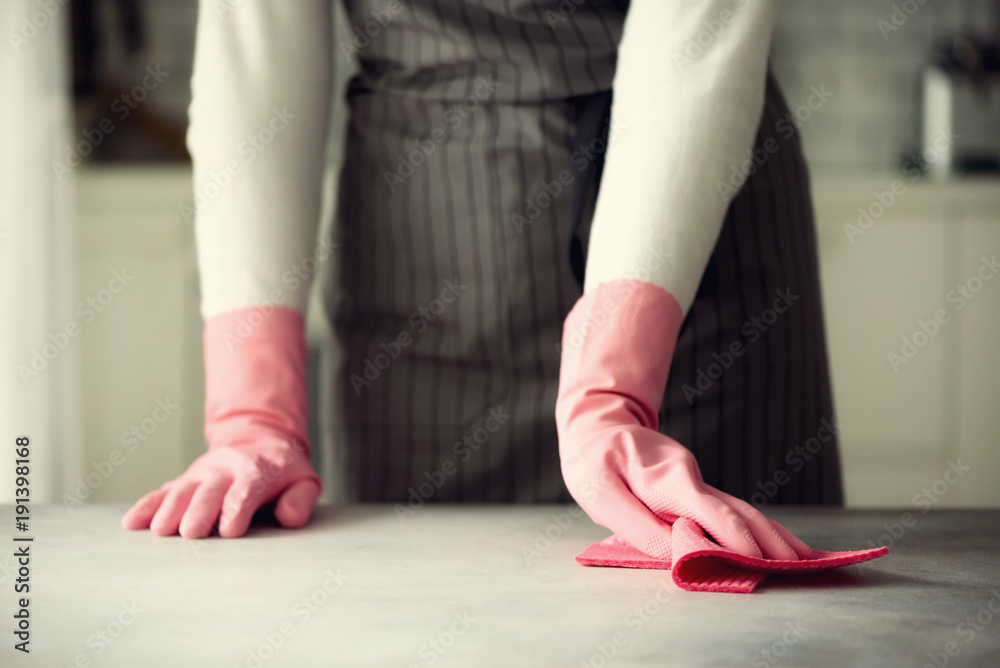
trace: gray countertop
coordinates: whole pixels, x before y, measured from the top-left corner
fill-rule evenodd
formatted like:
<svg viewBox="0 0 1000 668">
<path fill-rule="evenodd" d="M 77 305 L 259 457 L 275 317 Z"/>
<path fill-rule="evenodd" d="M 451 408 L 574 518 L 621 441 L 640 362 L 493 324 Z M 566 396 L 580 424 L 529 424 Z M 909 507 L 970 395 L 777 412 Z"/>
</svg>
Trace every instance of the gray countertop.
<svg viewBox="0 0 1000 668">
<path fill-rule="evenodd" d="M 609 532 L 563 506 L 426 506 L 401 519 L 390 505 L 320 509 L 307 529 L 289 532 L 264 521 L 241 540 L 164 538 L 119 528 L 125 505 L 92 505 L 69 512 L 60 506 L 32 507 L 31 543 L 13 542 L 13 507 L 0 506 L 5 556 L 25 544 L 31 545 L 31 655 L 14 652 L 11 619 L 15 606 L 13 556 L 0 557 L 0 599 L 5 620 L 0 666 L 204 666 L 260 668 L 278 666 L 533 666 L 558 667 L 738 665 L 935 666 L 1000 666 L 1000 511 L 916 511 L 903 520 L 903 512 L 773 508 L 766 511 L 816 548 L 846 550 L 892 540 L 890 555 L 873 562 L 806 576 L 770 576 L 753 595 L 697 593 L 676 589 L 668 571 L 581 567 L 572 557 Z"/>
</svg>

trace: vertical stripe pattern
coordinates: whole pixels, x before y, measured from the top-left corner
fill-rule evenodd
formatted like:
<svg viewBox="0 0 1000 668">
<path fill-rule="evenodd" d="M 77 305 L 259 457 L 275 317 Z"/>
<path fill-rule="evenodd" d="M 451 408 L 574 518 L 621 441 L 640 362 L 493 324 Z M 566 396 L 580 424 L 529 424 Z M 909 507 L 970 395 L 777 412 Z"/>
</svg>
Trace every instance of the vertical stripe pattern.
<svg viewBox="0 0 1000 668">
<path fill-rule="evenodd" d="M 574 161 L 583 110 L 594 108 L 594 94 L 609 91 L 625 8 L 624 2 L 561 3 L 524 0 L 437 0 L 402 2 L 392 14 L 388 2 L 348 1 L 348 13 L 356 27 L 382 16 L 381 29 L 357 54 L 362 67 L 348 89 L 349 122 L 334 232 L 342 261 L 324 292 L 343 362 L 335 377 L 340 450 L 348 499 L 364 501 L 569 502 L 561 479 L 554 419 L 562 322 L 580 294 L 581 277 L 570 266 L 573 235 L 585 240 L 595 192 L 586 161 Z M 794 136 L 751 177 L 731 206 L 718 245 L 682 333 L 661 416 L 664 431 L 695 451 L 707 482 L 747 499 L 782 461 L 786 451 L 820 429 L 819 418 L 832 419 L 806 172 Z M 729 342 L 786 287 L 801 298 L 716 382 L 690 405 L 683 391 Z M 840 503 L 836 441 L 829 443 L 768 502 Z M 758 145 L 772 134 L 785 105 L 771 80 Z"/>
<path fill-rule="evenodd" d="M 693 450 L 701 466 L 705 482 L 762 507 L 770 503 L 843 504 L 841 472 L 827 358 L 814 223 L 807 173 L 799 138 L 777 83 L 768 73 L 765 107 L 755 144 L 758 156 L 765 156 L 731 203 L 716 247 L 680 335 L 660 419 L 661 430 Z"/>
</svg>

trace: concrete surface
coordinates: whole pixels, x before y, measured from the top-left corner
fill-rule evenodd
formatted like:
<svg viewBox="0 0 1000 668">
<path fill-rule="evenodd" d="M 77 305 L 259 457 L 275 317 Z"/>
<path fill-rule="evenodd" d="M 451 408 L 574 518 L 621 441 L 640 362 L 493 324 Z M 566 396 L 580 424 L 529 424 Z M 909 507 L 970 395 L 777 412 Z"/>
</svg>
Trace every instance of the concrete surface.
<svg viewBox="0 0 1000 668">
<path fill-rule="evenodd" d="M 14 651 L 11 616 L 17 608 L 13 588 L 17 567 L 13 556 L 0 557 L 0 598 L 4 623 L 1 666 L 206 666 L 258 668 L 276 666 L 717 666 L 833 665 L 838 666 L 1000 666 L 1000 511 L 864 511 L 776 508 L 766 510 L 817 549 L 858 549 L 892 541 L 890 555 L 874 562 L 814 575 L 769 578 L 751 595 L 685 592 L 674 587 L 668 572 L 582 567 L 572 557 L 609 532 L 563 506 L 425 506 L 401 518 L 390 505 L 320 509 L 307 529 L 290 532 L 264 520 L 241 540 L 166 538 L 120 529 L 124 505 L 87 505 L 70 512 L 60 506 L 32 507 L 30 543 L 16 543 L 5 533 L 6 546 L 31 545 L 31 655 Z M 13 506 L 0 507 L 1 526 L 14 527 Z"/>
</svg>

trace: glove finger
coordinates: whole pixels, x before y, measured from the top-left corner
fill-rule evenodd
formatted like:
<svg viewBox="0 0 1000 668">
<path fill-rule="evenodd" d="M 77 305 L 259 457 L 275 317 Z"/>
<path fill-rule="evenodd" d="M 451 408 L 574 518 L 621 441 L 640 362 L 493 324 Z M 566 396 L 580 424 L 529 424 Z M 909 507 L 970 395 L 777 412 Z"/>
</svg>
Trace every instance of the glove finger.
<svg viewBox="0 0 1000 668">
<path fill-rule="evenodd" d="M 122 524 L 125 529 L 132 530 L 148 529 L 152 519 L 160 507 L 170 488 L 165 486 L 148 493 L 142 497 L 123 515 Z"/>
<path fill-rule="evenodd" d="M 716 489 L 708 488 L 709 493 L 726 503 L 741 517 L 750 530 L 758 546 L 762 551 L 764 558 L 779 560 L 799 560 L 798 554 L 785 539 L 783 535 L 776 531 L 770 520 L 760 511 L 748 503 L 738 498 Z"/>
<path fill-rule="evenodd" d="M 599 490 L 597 499 L 581 505 L 596 522 L 608 528 L 632 546 L 650 556 L 658 559 L 671 560 L 671 550 L 672 530 L 670 525 L 655 514 L 639 499 L 635 496 L 625 483 L 616 475 Z"/>
<path fill-rule="evenodd" d="M 769 520 L 775 531 L 779 533 L 782 537 L 793 549 L 797 554 L 799 559 L 807 559 L 814 552 L 812 548 L 784 526 L 773 520 Z"/>
<path fill-rule="evenodd" d="M 639 484 L 633 486 L 636 496 L 655 514 L 662 519 L 671 521 L 678 517 L 684 517 L 697 523 L 714 538 L 719 545 L 744 556 L 759 558 L 763 556 L 745 522 L 728 504 L 708 493 L 712 488 L 702 483 L 700 468 L 691 452 L 667 438 L 666 446 L 655 450 L 656 463 L 651 466 L 642 461 L 641 453 L 634 451 L 638 456 L 629 456 L 627 479 Z M 648 475 L 655 472 L 652 478 Z"/>
<path fill-rule="evenodd" d="M 279 498 L 274 510 L 275 517 L 283 526 L 291 528 L 299 528 L 307 523 L 321 493 L 321 488 L 313 478 L 307 478 L 292 484 Z"/>
<path fill-rule="evenodd" d="M 280 490 L 276 489 L 272 490 L 260 475 L 239 476 L 229 488 L 224 497 L 219 523 L 219 535 L 226 538 L 240 537 L 245 534 L 257 510 L 271 499 Z"/>
<path fill-rule="evenodd" d="M 150 526 L 152 532 L 163 536 L 176 534 L 181 520 L 192 496 L 199 485 L 198 480 L 190 479 L 179 481 L 171 487 L 152 520 Z"/>
<path fill-rule="evenodd" d="M 744 556 L 762 558 L 763 554 L 755 541 L 754 536 L 741 516 L 728 504 L 706 491 L 718 491 L 705 485 L 700 491 L 692 493 L 684 505 L 688 512 L 677 513 L 695 521 L 723 547 Z"/>
<path fill-rule="evenodd" d="M 180 523 L 179 532 L 182 537 L 192 539 L 203 538 L 208 536 L 221 511 L 224 496 L 230 484 L 230 480 L 224 477 L 216 477 L 201 484 L 194 493 Z"/>
</svg>

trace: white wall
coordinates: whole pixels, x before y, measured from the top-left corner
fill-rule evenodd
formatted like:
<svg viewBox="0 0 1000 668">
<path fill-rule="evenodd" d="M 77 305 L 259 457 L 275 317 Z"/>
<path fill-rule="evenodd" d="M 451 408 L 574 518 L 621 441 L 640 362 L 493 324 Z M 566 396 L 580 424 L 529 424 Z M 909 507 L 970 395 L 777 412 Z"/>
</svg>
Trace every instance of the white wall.
<svg viewBox="0 0 1000 668">
<path fill-rule="evenodd" d="M 995 179 L 967 180 L 946 184 L 914 183 L 900 174 L 887 173 L 843 179 L 820 179 L 813 184 L 818 221 L 822 279 L 836 407 L 840 423 L 847 503 L 853 506 L 1000 506 L 1000 487 L 993 482 L 1000 473 L 1000 451 L 996 447 L 1000 416 L 993 405 L 1000 394 L 1000 355 L 995 351 L 1000 314 L 1000 275 L 977 285 L 981 257 L 1000 257 L 1000 187 Z M 969 289 L 980 288 L 972 300 L 960 305 L 955 287 L 971 281 Z M 859 208 L 882 214 L 860 221 Z M 948 473 L 954 464 L 971 470 Z M 904 337 L 918 344 L 904 350 Z M 931 323 L 940 314 L 940 325 Z"/>
<path fill-rule="evenodd" d="M 77 171 L 80 285 L 80 299 L 97 298 L 116 271 L 128 277 L 124 288 L 106 305 L 98 304 L 80 338 L 83 355 L 85 465 L 70 495 L 78 499 L 89 496 L 94 500 L 133 500 L 183 471 L 192 458 L 205 448 L 201 437 L 203 396 L 200 357 L 200 322 L 192 227 L 185 222 L 178 207 L 192 200 L 189 168 L 98 168 Z"/>
</svg>

